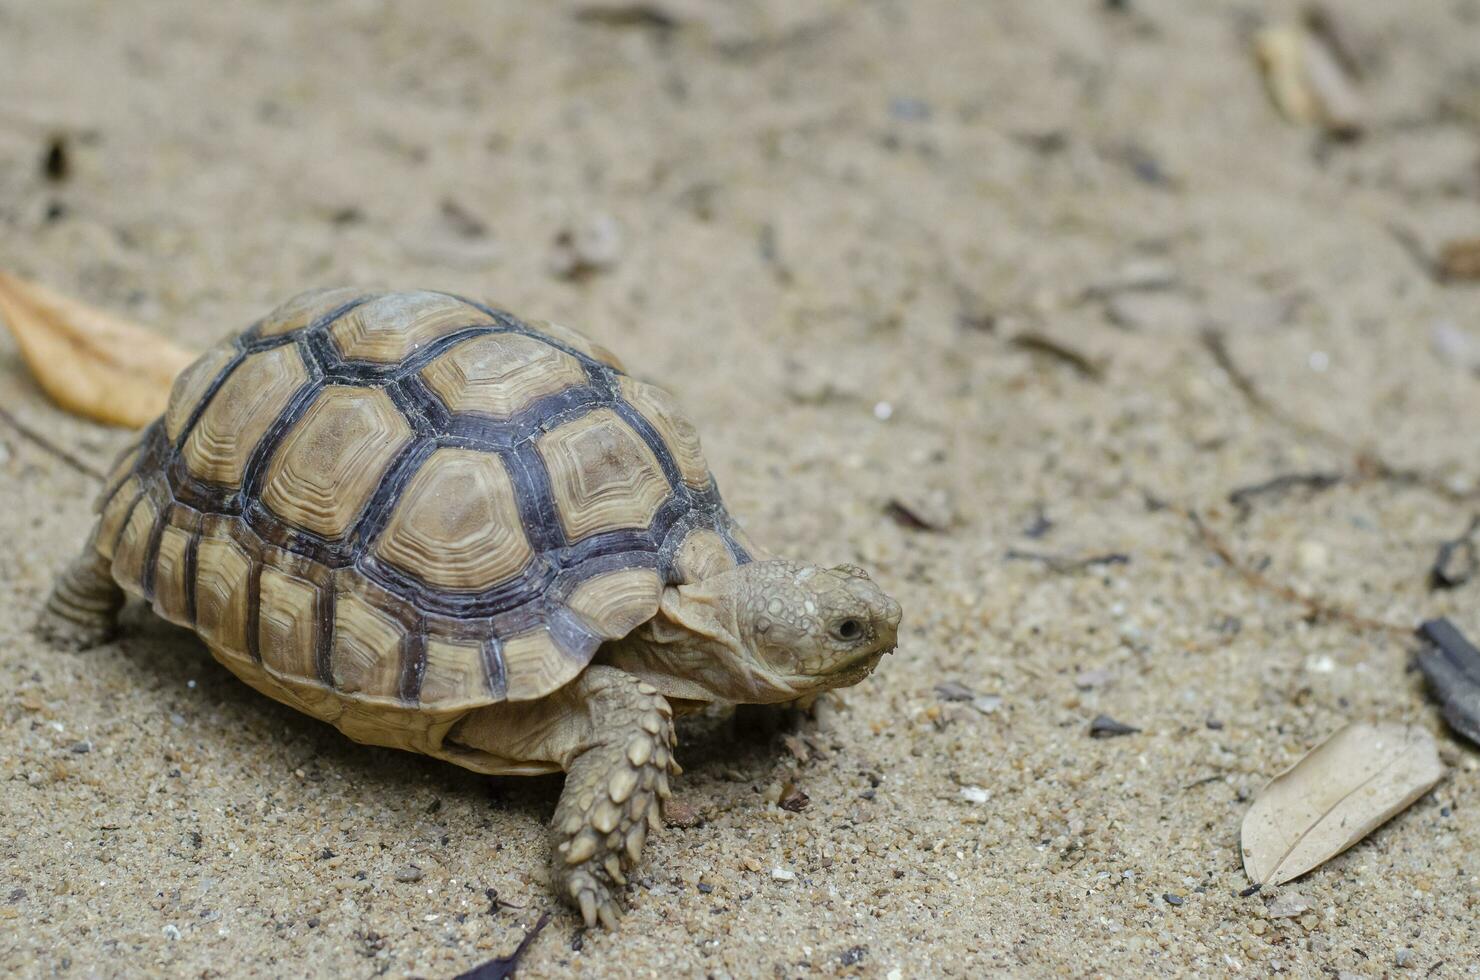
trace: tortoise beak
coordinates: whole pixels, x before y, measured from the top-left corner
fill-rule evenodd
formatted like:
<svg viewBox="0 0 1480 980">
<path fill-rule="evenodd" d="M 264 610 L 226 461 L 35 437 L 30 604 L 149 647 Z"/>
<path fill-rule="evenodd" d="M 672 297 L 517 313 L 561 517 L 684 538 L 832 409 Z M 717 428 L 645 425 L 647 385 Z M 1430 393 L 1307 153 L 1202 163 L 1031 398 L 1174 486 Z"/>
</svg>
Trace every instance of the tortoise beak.
<svg viewBox="0 0 1480 980">
<path fill-rule="evenodd" d="M 886 596 L 882 615 L 876 627 L 876 631 L 881 642 L 881 653 L 887 654 L 893 653 L 897 645 L 898 630 L 902 617 L 902 609 L 898 602 L 891 597 Z"/>
</svg>

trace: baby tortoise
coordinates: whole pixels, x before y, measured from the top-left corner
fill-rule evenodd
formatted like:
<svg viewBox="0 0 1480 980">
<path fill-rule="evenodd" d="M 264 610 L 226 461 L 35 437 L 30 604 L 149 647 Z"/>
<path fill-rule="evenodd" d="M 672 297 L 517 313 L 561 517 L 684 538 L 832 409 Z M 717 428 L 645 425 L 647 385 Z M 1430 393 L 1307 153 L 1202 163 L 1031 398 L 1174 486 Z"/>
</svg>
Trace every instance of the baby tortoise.
<svg viewBox="0 0 1480 980">
<path fill-rule="evenodd" d="M 612 354 L 570 329 L 433 291 L 371 294 L 338 288 L 298 295 L 242 334 L 208 351 L 177 378 L 166 411 L 112 467 L 85 554 L 61 575 L 41 619 L 41 630 L 56 642 L 83 648 L 108 639 L 127 591 L 148 601 L 160 616 L 195 631 L 224 666 L 264 694 L 326 721 L 357 741 L 417 751 L 490 774 L 568 773 L 551 828 L 555 886 L 592 925 L 618 918 L 614 891 L 634 866 L 675 774 L 673 715 L 710 703 L 781 703 L 861 681 L 895 645 L 901 607 L 855 566 L 824 567 L 759 556 L 724 508 L 693 428 L 666 391 L 628 376 Z"/>
</svg>

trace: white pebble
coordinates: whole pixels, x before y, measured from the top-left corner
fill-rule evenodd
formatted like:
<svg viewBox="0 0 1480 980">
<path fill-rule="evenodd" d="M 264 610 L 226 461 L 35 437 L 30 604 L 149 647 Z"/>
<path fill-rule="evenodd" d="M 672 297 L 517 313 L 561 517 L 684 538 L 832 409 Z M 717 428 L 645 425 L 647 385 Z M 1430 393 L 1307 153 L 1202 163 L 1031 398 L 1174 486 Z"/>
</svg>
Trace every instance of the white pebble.
<svg viewBox="0 0 1480 980">
<path fill-rule="evenodd" d="M 173 924 L 166 924 L 162 931 L 165 938 L 172 941 L 181 939 L 181 931 Z"/>
<path fill-rule="evenodd" d="M 876 419 L 880 421 L 887 421 L 894 415 L 894 407 L 888 401 L 881 401 L 876 403 L 873 409 L 873 413 Z"/>
<path fill-rule="evenodd" d="M 771 877 L 775 880 L 785 882 L 789 882 L 795 880 L 797 876 L 793 871 L 775 866 L 771 871 Z"/>
<path fill-rule="evenodd" d="M 1300 543 L 1297 549 L 1297 558 L 1302 569 L 1309 572 L 1316 572 L 1324 569 L 1328 562 L 1328 551 L 1324 544 L 1316 541 L 1308 540 Z"/>
<path fill-rule="evenodd" d="M 960 791 L 961 797 L 970 802 L 976 804 L 983 804 L 989 801 L 990 797 L 990 792 L 984 788 L 979 786 L 972 785 L 961 787 Z"/>
</svg>

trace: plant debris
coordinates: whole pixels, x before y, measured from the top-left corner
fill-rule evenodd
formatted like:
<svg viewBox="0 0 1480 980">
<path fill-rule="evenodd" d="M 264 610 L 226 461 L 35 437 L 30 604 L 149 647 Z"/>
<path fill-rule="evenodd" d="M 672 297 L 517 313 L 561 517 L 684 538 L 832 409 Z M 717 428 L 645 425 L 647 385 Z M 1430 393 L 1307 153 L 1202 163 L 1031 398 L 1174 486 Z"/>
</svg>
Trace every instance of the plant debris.
<svg viewBox="0 0 1480 980">
<path fill-rule="evenodd" d="M 1312 908 L 1309 900 L 1298 892 L 1291 891 L 1282 893 L 1272 899 L 1266 906 L 1268 917 L 1272 919 L 1289 918 L 1297 918 Z"/>
<path fill-rule="evenodd" d="M 557 278 L 568 281 L 580 281 L 611 268 L 618 262 L 623 253 L 622 232 L 615 218 L 603 212 L 597 212 L 574 224 L 557 230 L 548 264 L 549 271 Z"/>
<path fill-rule="evenodd" d="M 1442 246 L 1436 264 L 1436 271 L 1439 278 L 1445 281 L 1480 281 L 1480 237 L 1451 240 Z"/>
<path fill-rule="evenodd" d="M 477 239 L 485 237 L 488 232 L 487 224 L 478 216 L 454 198 L 448 197 L 442 200 L 440 210 L 443 217 L 457 236 L 467 239 Z"/>
<path fill-rule="evenodd" d="M 1265 28 L 1254 38 L 1255 53 L 1271 100 L 1285 118 L 1296 123 L 1321 126 L 1331 136 L 1348 140 L 1361 134 L 1364 108 L 1354 84 L 1323 37 L 1297 24 Z"/>
<path fill-rule="evenodd" d="M 793 783 L 788 782 L 782 786 L 781 796 L 777 803 L 780 808 L 791 812 L 802 812 L 810 803 L 810 797 Z"/>
<path fill-rule="evenodd" d="M 1449 589 L 1456 588 L 1468 582 L 1480 566 L 1474 542 L 1474 535 L 1480 528 L 1480 514 L 1472 517 L 1465 531 L 1457 538 L 1441 543 L 1430 571 L 1430 586 L 1435 589 Z"/>
<path fill-rule="evenodd" d="M 1008 550 L 1004 556 L 1006 560 L 1032 561 L 1041 563 L 1056 573 L 1070 573 L 1082 571 L 1097 566 L 1130 564 L 1130 556 L 1123 553 L 1108 553 L 1081 558 L 1077 557 L 1029 552 L 1014 548 Z"/>
<path fill-rule="evenodd" d="M 1227 500 L 1238 509 L 1238 520 L 1245 521 L 1252 512 L 1254 500 L 1267 496 L 1277 498 L 1294 489 L 1305 489 L 1315 493 L 1334 487 L 1344 480 L 1343 474 L 1327 471 L 1283 474 L 1262 482 L 1237 488 L 1229 493 Z"/>
<path fill-rule="evenodd" d="M 71 168 L 67 136 L 55 133 L 48 141 L 42 159 L 41 173 L 47 180 L 58 183 L 65 181 L 70 176 Z"/>
<path fill-rule="evenodd" d="M 592 5 L 579 8 L 573 13 L 576 21 L 615 28 L 642 28 L 667 33 L 680 26 L 680 21 L 670 12 L 655 4 L 635 3 L 610 5 Z"/>
<path fill-rule="evenodd" d="M 934 690 L 939 700 L 950 702 L 965 702 L 970 701 L 977 697 L 976 692 L 967 686 L 956 681 L 947 681 L 934 686 Z"/>
<path fill-rule="evenodd" d="M 23 422 L 6 409 L 0 407 L 0 419 L 13 429 L 20 436 L 56 458 L 75 471 L 101 482 L 105 479 L 105 472 L 50 440 L 42 433 Z"/>
<path fill-rule="evenodd" d="M 1034 353 L 1047 356 L 1066 364 L 1087 379 L 1098 381 L 1104 377 L 1105 362 L 1091 357 L 1061 342 L 1041 333 L 1029 331 L 1014 335 L 1009 342 L 1013 346 Z"/>
<path fill-rule="evenodd" d="M 1433 738 L 1426 730 L 1413 726 L 1357 722 L 1344 727 L 1268 784 L 1251 806 L 1243 821 L 1241 838 L 1244 866 L 1250 880 L 1259 884 L 1279 884 L 1302 875 L 1354 845 L 1430 790 L 1444 774 Z"/>
<path fill-rule="evenodd" d="M 44 391 L 64 410 L 105 424 L 140 428 L 162 414 L 175 376 L 195 359 L 195 355 L 145 328 L 120 319 L 34 283 L 0 272 L 0 313 L 15 336 L 27 365 Z"/>
<path fill-rule="evenodd" d="M 884 513 L 901 526 L 911 530 L 934 532 L 945 530 L 955 521 L 949 501 L 944 494 L 935 494 L 928 498 L 916 498 L 908 502 L 898 497 L 892 498 L 885 504 Z"/>
<path fill-rule="evenodd" d="M 1089 727 L 1089 735 L 1094 738 L 1106 738 L 1123 736 L 1140 733 L 1141 729 L 1118 721 L 1105 714 L 1099 714 L 1091 721 Z"/>
<path fill-rule="evenodd" d="M 516 974 L 521 960 L 535 939 L 539 936 L 550 920 L 550 912 L 541 916 L 535 925 L 525 936 L 510 955 L 491 960 L 471 970 L 458 975 L 454 980 L 507 980 Z"/>
<path fill-rule="evenodd" d="M 1424 621 L 1417 633 L 1429 646 L 1419 654 L 1418 662 L 1443 710 L 1444 717 L 1449 726 L 1475 744 L 1480 745 L 1480 651 L 1446 618 Z"/>
</svg>

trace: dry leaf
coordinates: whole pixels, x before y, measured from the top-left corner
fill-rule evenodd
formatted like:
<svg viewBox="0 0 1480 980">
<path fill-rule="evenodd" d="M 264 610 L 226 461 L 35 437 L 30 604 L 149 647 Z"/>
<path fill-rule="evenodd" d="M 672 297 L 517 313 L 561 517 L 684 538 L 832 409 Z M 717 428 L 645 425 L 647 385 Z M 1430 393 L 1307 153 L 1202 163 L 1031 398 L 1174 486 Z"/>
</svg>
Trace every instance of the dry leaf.
<svg viewBox="0 0 1480 980">
<path fill-rule="evenodd" d="M 1448 280 L 1480 280 L 1480 238 L 1466 238 L 1447 242 L 1442 248 L 1438 261 L 1438 270 L 1441 278 Z"/>
<path fill-rule="evenodd" d="M 1272 780 L 1252 805 L 1242 824 L 1242 847 L 1246 873 L 1255 884 L 1277 884 L 1296 878 L 1350 847 L 1419 798 L 1437 783 L 1444 772 L 1432 736 L 1422 728 L 1391 724 L 1350 723 L 1292 767 Z"/>
<path fill-rule="evenodd" d="M 146 425 L 163 412 L 175 376 L 197 356 L 153 332 L 28 281 L 0 272 L 0 316 L 11 330 L 32 373 L 45 392 L 63 409 L 99 422 L 137 428 Z"/>
<path fill-rule="evenodd" d="M 1360 98 L 1336 56 L 1321 39 L 1298 27 L 1284 26 L 1264 29 L 1254 39 L 1255 52 L 1270 98 L 1281 113 L 1293 122 L 1322 126 L 1334 136 L 1355 137 L 1361 130 L 1363 110 Z"/>
</svg>

